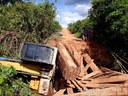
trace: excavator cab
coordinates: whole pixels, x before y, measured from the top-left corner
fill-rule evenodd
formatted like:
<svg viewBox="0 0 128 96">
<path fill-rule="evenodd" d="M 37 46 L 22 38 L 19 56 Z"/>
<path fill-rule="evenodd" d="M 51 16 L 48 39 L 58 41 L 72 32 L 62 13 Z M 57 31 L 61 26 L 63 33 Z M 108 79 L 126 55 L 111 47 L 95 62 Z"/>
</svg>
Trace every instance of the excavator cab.
<svg viewBox="0 0 128 96">
<path fill-rule="evenodd" d="M 26 42 L 21 46 L 20 53 L 20 60 L 15 60 L 7 58 L 0 58 L 0 64 L 1 64 L 8 67 L 13 66 L 16 70 L 18 74 L 23 74 L 28 76 L 31 77 L 30 82 L 30 88 L 34 90 L 37 90 L 39 94 L 43 95 L 47 95 L 49 92 L 49 87 L 54 76 L 55 72 L 56 65 L 57 49 L 56 47 L 53 47 L 42 44 L 39 44 Z"/>
<path fill-rule="evenodd" d="M 48 93 L 49 85 L 53 76 L 54 76 L 56 64 L 55 64 L 57 53 L 57 48 L 55 47 L 53 47 L 45 45 L 32 43 L 27 42 L 22 45 L 20 55 L 21 59 L 23 62 L 32 63 L 36 65 L 40 65 L 41 66 L 40 69 L 40 74 L 42 77 L 41 79 L 40 77 L 40 82 L 39 86 L 38 93 L 45 95 L 49 94 Z M 45 78 L 46 77 L 48 78 Z"/>
</svg>

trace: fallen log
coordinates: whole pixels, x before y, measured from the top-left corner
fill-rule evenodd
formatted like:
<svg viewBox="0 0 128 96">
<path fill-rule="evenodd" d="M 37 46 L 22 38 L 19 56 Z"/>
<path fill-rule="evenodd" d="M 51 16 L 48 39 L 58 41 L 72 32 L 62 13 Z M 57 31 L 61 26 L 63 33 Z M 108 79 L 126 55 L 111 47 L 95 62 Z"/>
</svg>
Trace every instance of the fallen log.
<svg viewBox="0 0 128 96">
<path fill-rule="evenodd" d="M 59 53 L 58 51 L 59 54 L 58 55 L 59 64 L 58 65 L 61 71 L 63 77 L 67 80 L 74 80 L 80 73 L 80 67 L 78 67 L 74 61 L 65 47 L 64 44 L 61 43 L 57 44 L 57 45 Z"/>
<path fill-rule="evenodd" d="M 81 65 L 81 55 L 76 49 L 74 46 L 68 46 L 68 42 L 67 45 L 65 42 L 64 46 L 65 44 L 65 47 L 68 51 L 73 60 L 78 67 L 82 66 Z"/>
</svg>

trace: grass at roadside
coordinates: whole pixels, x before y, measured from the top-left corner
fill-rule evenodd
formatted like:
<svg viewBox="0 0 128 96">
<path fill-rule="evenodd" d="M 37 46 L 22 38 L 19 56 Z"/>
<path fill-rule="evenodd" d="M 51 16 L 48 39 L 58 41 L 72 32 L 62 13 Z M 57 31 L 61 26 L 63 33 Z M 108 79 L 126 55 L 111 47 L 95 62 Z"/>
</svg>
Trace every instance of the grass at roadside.
<svg viewBox="0 0 128 96">
<path fill-rule="evenodd" d="M 76 34 L 75 32 L 75 37 L 80 38 L 81 37 L 81 33 L 77 32 Z"/>
</svg>

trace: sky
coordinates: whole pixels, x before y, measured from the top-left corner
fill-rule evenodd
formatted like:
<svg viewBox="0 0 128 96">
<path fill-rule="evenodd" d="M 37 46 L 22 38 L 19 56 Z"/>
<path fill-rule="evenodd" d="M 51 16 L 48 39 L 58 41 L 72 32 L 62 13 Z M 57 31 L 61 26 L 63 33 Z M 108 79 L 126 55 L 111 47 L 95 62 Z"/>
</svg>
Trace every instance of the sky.
<svg viewBox="0 0 128 96">
<path fill-rule="evenodd" d="M 62 27 L 66 28 L 70 22 L 71 23 L 76 22 L 76 21 L 84 19 L 86 16 L 87 18 L 88 12 L 88 11 L 91 7 L 90 0 L 57 0 L 57 3 L 56 1 L 55 5 L 57 9 L 57 12 L 56 19 L 61 25 Z M 36 0 L 36 3 L 40 3 L 44 1 L 42 0 Z M 54 2 L 54 0 L 49 0 L 50 2 Z"/>
</svg>

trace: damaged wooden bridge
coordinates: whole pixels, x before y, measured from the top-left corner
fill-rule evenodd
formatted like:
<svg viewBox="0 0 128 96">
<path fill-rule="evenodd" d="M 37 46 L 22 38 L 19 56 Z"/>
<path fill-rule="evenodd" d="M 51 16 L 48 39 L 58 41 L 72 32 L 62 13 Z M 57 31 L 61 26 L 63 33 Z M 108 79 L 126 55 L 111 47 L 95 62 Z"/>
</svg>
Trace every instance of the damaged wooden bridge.
<svg viewBox="0 0 128 96">
<path fill-rule="evenodd" d="M 97 66 L 94 62 L 95 62 L 94 59 L 89 56 L 89 54 L 84 51 L 79 51 L 78 47 L 73 46 L 73 44 L 75 45 L 76 41 L 72 42 L 58 42 L 57 47 L 59 51 L 57 62 L 59 68 L 62 75 L 61 79 L 57 82 L 60 82 L 54 85 L 56 86 L 60 86 L 56 90 L 54 96 L 111 96 L 118 96 L 123 95 L 128 96 L 128 74 L 125 74 L 111 70 L 107 68 L 101 66 Z M 79 44 L 78 45 L 79 47 Z"/>
</svg>

